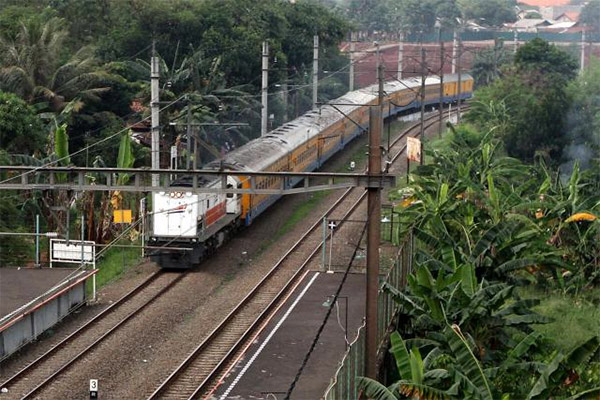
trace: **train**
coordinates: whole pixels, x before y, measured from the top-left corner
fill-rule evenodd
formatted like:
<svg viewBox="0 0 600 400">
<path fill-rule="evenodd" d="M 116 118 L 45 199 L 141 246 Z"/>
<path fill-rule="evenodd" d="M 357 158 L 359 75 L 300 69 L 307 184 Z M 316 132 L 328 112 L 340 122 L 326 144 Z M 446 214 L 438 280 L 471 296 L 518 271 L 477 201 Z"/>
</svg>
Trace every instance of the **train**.
<svg viewBox="0 0 600 400">
<path fill-rule="evenodd" d="M 369 122 L 369 107 L 378 101 L 378 85 L 368 87 L 353 91 L 331 101 L 336 107 L 325 104 L 224 155 L 220 160 L 207 164 L 202 168 L 237 172 L 252 171 L 283 171 L 306 172 L 317 170 L 329 159 L 367 129 Z M 199 264 L 202 259 L 213 252 L 239 229 L 250 224 L 278 200 L 281 195 L 172 192 L 153 192 L 149 247 L 155 248 L 148 254 L 163 268 L 190 268 Z M 413 112 L 421 107 L 421 77 L 385 82 L 383 111 L 386 118 Z M 473 77 L 468 74 L 460 74 L 461 91 L 458 90 L 459 75 L 444 76 L 442 103 L 449 104 L 471 98 L 473 94 Z M 437 106 L 440 102 L 440 78 L 433 76 L 425 77 L 425 106 Z M 255 187 L 261 189 L 267 188 L 280 189 L 282 184 L 278 178 L 266 177 L 255 177 Z M 221 178 L 214 176 L 201 176 L 197 185 L 209 188 L 222 188 Z M 250 189 L 250 179 L 228 176 L 227 187 Z M 298 185 L 300 178 L 287 179 L 283 184 L 288 188 Z M 177 186 L 185 186 L 183 177 Z"/>
</svg>

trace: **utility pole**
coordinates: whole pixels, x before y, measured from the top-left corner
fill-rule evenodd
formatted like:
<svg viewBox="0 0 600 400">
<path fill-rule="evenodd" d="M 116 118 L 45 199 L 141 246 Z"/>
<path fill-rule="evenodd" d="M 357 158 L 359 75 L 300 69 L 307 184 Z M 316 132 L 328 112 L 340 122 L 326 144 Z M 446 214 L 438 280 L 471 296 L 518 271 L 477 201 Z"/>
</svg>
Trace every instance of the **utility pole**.
<svg viewBox="0 0 600 400">
<path fill-rule="evenodd" d="M 267 134 L 268 118 L 268 79 L 269 57 L 269 49 L 267 41 L 264 41 L 262 45 L 262 81 L 261 102 L 262 106 L 261 111 L 261 136 L 265 136 Z"/>
<path fill-rule="evenodd" d="M 402 80 L 403 58 L 403 47 L 404 35 L 402 32 L 399 34 L 398 55 L 397 76 L 397 80 Z"/>
<path fill-rule="evenodd" d="M 514 45 L 514 52 L 516 55 L 516 53 L 518 49 L 518 32 L 516 29 L 514 32 L 514 41 L 513 39 Z"/>
<path fill-rule="evenodd" d="M 580 68 L 580 72 L 583 73 L 585 66 L 585 45 L 586 35 L 585 26 L 583 26 L 581 37 L 581 57 Z"/>
<path fill-rule="evenodd" d="M 441 137 L 443 129 L 443 108 L 444 100 L 443 102 L 444 92 L 444 80 L 445 48 L 444 43 L 441 39 L 441 28 L 440 31 L 440 88 L 439 95 L 440 99 L 439 106 L 439 136 Z"/>
<path fill-rule="evenodd" d="M 425 82 L 427 74 L 426 61 L 426 51 L 422 46 L 421 51 L 421 80 L 420 101 L 421 105 L 420 110 L 420 131 L 421 153 L 420 164 L 423 165 L 424 154 L 423 153 L 423 142 L 425 139 L 425 129 L 424 125 L 425 113 Z"/>
<path fill-rule="evenodd" d="M 187 140 L 186 146 L 187 150 L 187 154 L 186 169 L 190 169 L 192 165 L 192 132 L 191 125 L 192 119 L 191 108 L 191 104 L 187 95 L 186 94 L 187 108 L 186 130 Z"/>
<path fill-rule="evenodd" d="M 458 50 L 458 35 L 456 30 L 454 30 L 453 35 L 453 48 L 452 61 L 453 59 L 452 68 L 452 74 L 456 73 L 457 56 Z"/>
<path fill-rule="evenodd" d="M 318 35 L 314 35 L 313 54 L 313 73 L 312 84 L 313 82 L 312 105 L 313 109 L 317 109 L 318 79 L 318 67 L 319 45 L 319 39 Z"/>
<path fill-rule="evenodd" d="M 354 79 L 355 71 L 354 67 L 355 59 L 355 50 L 356 34 L 355 32 L 351 32 L 350 37 L 350 56 L 349 79 L 349 91 L 353 91 L 354 89 Z"/>
<path fill-rule="evenodd" d="M 287 78 L 287 73 L 286 75 L 286 79 L 283 83 L 281 87 L 282 87 L 282 94 L 281 92 L 284 112 L 284 123 L 289 121 L 288 105 L 289 101 L 288 83 Z"/>
<path fill-rule="evenodd" d="M 461 78 L 462 73 L 461 62 L 462 48 L 462 44 L 461 39 L 459 34 L 458 39 L 457 69 L 458 77 L 458 86 L 457 93 L 458 91 L 457 110 L 457 124 L 460 124 L 461 120 L 461 112 L 460 108 L 461 106 L 462 84 L 462 76 Z"/>
<path fill-rule="evenodd" d="M 379 276 L 379 259 L 381 204 L 381 193 L 379 188 L 368 188 L 367 239 L 367 261 L 366 320 L 366 360 L 365 370 L 366 376 L 373 379 L 377 378 L 377 327 Z M 370 107 L 369 148 L 368 174 L 374 179 L 381 178 L 381 138 L 383 127 L 383 99 L 384 95 L 383 88 L 383 65 L 378 57 L 377 76 L 379 88 L 378 93 L 378 102 L 376 107 Z"/>
<path fill-rule="evenodd" d="M 154 42 L 152 46 L 151 69 L 151 159 L 152 169 L 160 169 L 160 143 L 159 102 L 159 79 L 160 75 L 159 66 L 159 60 L 156 54 Z M 152 178 L 152 186 L 159 186 L 159 175 L 153 173 Z"/>
<path fill-rule="evenodd" d="M 498 38 L 494 38 L 493 58 L 493 74 L 494 78 L 498 69 L 498 48 L 499 42 Z"/>
</svg>

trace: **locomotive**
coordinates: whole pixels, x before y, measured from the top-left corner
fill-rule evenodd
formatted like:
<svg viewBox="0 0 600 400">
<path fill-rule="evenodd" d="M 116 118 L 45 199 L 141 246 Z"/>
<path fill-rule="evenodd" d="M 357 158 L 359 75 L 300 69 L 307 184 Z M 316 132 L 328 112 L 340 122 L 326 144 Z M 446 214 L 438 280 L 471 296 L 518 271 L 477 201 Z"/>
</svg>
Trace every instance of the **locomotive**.
<svg viewBox="0 0 600 400">
<path fill-rule="evenodd" d="M 208 164 L 202 168 L 237 172 L 252 171 L 278 172 L 282 171 L 307 172 L 316 170 L 351 141 L 365 131 L 369 123 L 369 106 L 377 103 L 378 91 L 377 84 L 350 92 L 332 101 L 338 110 L 326 104 L 299 117 L 232 151 L 219 160 Z M 151 245 L 162 249 L 149 255 L 163 268 L 191 268 L 220 246 L 240 227 L 249 225 L 281 196 L 277 194 L 235 194 L 176 192 L 153 192 L 152 197 L 153 210 L 149 240 Z M 384 87 L 385 96 L 383 106 L 384 118 L 412 112 L 421 107 L 421 78 L 411 78 L 406 80 L 385 82 Z M 458 90 L 458 75 L 445 76 L 442 102 L 447 104 L 462 100 L 472 97 L 473 87 L 473 77 L 467 74 L 461 74 L 461 91 Z M 425 82 L 425 106 L 434 106 L 440 103 L 440 80 L 436 77 L 426 77 Z M 255 187 L 259 189 L 281 189 L 281 180 L 271 177 L 255 177 Z M 221 179 L 214 176 L 204 176 L 199 178 L 198 186 L 216 189 L 222 187 Z M 250 180 L 239 177 L 227 176 L 227 187 L 250 189 Z M 286 189 L 298 185 L 300 178 L 286 178 L 284 184 Z M 348 115 L 354 122 L 342 115 Z M 186 186 L 180 182 L 177 186 Z"/>
</svg>

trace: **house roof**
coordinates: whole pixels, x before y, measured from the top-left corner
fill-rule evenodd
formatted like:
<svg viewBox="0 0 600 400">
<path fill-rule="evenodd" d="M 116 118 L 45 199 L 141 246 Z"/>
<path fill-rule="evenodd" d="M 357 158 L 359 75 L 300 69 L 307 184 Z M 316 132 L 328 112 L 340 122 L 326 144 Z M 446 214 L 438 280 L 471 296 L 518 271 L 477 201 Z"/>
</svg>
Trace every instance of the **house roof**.
<svg viewBox="0 0 600 400">
<path fill-rule="evenodd" d="M 559 15 L 556 19 L 561 19 L 561 17 L 565 17 L 571 21 L 576 22 L 579 20 L 580 13 L 575 11 L 568 11 Z"/>
<path fill-rule="evenodd" d="M 559 6 L 566 5 L 570 4 L 570 0 L 519 0 L 519 4 L 524 4 L 530 6 Z"/>
<path fill-rule="evenodd" d="M 577 25 L 577 21 L 565 21 L 563 22 L 558 22 L 549 26 L 545 27 L 544 26 L 544 30 L 550 30 L 554 31 L 556 30 L 561 31 L 569 29 Z"/>
<path fill-rule="evenodd" d="M 551 24 L 548 20 L 544 19 L 522 19 L 515 22 L 510 26 L 513 28 L 532 28 L 540 26 L 546 26 Z"/>
</svg>

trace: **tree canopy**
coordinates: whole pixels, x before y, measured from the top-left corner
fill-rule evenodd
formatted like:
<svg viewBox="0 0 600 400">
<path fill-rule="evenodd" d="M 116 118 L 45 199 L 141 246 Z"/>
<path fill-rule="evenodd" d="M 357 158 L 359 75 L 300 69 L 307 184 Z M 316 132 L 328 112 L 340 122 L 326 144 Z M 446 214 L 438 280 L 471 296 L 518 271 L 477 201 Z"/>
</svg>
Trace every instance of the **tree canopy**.
<svg viewBox="0 0 600 400">
<path fill-rule="evenodd" d="M 577 73 L 577 63 L 569 54 L 555 46 L 537 38 L 520 47 L 515 56 L 514 63 L 503 70 L 503 78 L 477 92 L 476 101 L 469 117 L 481 125 L 499 132 L 508 154 L 531 163 L 536 155 L 544 156 L 557 162 L 561 159 L 562 152 L 567 141 L 566 126 L 566 119 L 570 104 L 570 98 L 565 86 Z"/>
<path fill-rule="evenodd" d="M 0 91 L 0 150 L 4 150 L 9 153 L 22 154 L 32 154 L 43 149 L 45 142 L 45 135 L 42 122 L 37 116 L 34 109 L 26 104 L 26 102 L 14 94 L 6 93 Z"/>
<path fill-rule="evenodd" d="M 600 31 L 600 0 L 589 0 L 584 6 L 582 10 L 580 18 L 580 22 L 596 31 Z"/>
</svg>

